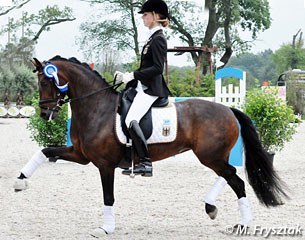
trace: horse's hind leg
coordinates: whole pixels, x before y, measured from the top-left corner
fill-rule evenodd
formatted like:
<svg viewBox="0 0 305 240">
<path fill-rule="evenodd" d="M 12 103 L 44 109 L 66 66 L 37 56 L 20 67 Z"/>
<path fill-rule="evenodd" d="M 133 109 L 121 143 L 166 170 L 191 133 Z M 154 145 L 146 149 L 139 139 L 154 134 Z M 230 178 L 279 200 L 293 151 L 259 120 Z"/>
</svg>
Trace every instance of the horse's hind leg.
<svg viewBox="0 0 305 240">
<path fill-rule="evenodd" d="M 234 191 L 238 198 L 238 204 L 240 212 L 241 218 L 240 224 L 243 226 L 248 226 L 251 224 L 252 218 L 252 214 L 249 202 L 246 196 L 245 190 L 245 186 L 244 182 L 241 178 L 237 176 L 236 172 L 236 168 L 232 166 L 225 162 L 224 161 L 224 166 L 221 168 L 218 167 L 218 169 L 214 170 L 218 175 L 223 177 Z"/>
<path fill-rule="evenodd" d="M 218 196 L 222 191 L 227 184 L 227 182 L 223 177 L 219 176 L 215 182 L 212 187 L 207 194 L 204 201 L 205 201 L 205 210 L 206 212 L 212 220 L 215 219 L 217 215 L 217 211 L 218 211 L 215 203 Z"/>
</svg>

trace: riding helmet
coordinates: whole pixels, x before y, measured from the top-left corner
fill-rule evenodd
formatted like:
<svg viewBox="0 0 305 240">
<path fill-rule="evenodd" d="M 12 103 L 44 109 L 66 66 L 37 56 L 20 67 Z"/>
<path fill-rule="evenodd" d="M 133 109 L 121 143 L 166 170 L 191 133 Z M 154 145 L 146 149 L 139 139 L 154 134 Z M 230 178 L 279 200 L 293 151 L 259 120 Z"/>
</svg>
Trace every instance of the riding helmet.
<svg viewBox="0 0 305 240">
<path fill-rule="evenodd" d="M 142 5 L 141 10 L 137 13 L 143 14 L 145 12 L 154 12 L 162 15 L 166 18 L 169 18 L 169 14 L 167 4 L 162 0 L 148 0 Z"/>
</svg>

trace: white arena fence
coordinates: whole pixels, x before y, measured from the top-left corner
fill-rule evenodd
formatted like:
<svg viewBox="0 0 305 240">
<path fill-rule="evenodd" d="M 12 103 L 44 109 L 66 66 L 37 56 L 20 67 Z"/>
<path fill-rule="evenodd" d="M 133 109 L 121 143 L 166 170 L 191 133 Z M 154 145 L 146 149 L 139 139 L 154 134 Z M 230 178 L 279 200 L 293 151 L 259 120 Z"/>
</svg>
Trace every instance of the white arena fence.
<svg viewBox="0 0 305 240">
<path fill-rule="evenodd" d="M 3 118 L 21 118 L 33 116 L 35 113 L 35 108 L 31 106 L 25 106 L 17 107 L 16 104 L 10 104 L 10 106 L 5 108 L 4 103 L 0 103 L 0 117 Z"/>
</svg>

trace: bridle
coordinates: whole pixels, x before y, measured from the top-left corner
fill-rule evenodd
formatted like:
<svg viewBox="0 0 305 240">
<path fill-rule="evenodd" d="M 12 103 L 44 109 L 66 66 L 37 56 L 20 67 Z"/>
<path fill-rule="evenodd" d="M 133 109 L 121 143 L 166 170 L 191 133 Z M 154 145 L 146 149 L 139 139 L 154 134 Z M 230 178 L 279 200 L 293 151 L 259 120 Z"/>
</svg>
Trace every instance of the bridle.
<svg viewBox="0 0 305 240">
<path fill-rule="evenodd" d="M 48 110 L 52 112 L 58 112 L 61 108 L 61 107 L 65 102 L 65 100 L 59 96 L 61 95 L 59 94 L 58 93 L 59 97 L 60 98 L 48 99 L 40 100 L 39 102 L 39 106 L 41 109 Z M 54 102 L 56 103 L 55 105 L 51 107 L 45 106 L 45 104 L 52 103 Z"/>
<path fill-rule="evenodd" d="M 79 97 L 71 98 L 69 98 L 69 97 L 65 99 L 66 94 L 68 91 L 68 83 L 64 85 L 65 87 L 59 86 L 59 80 L 57 74 L 57 67 L 55 72 L 51 74 L 46 74 L 45 71 L 39 73 L 43 74 L 51 80 L 55 79 L 52 81 L 56 88 L 57 94 L 57 98 L 53 98 L 45 99 L 39 101 L 39 106 L 40 108 L 51 112 L 49 119 L 49 121 L 52 120 L 52 117 L 54 113 L 58 113 L 61 108 L 64 104 L 69 103 L 83 99 L 94 95 L 104 91 L 112 88 L 112 89 L 116 90 L 118 87 L 122 85 L 122 82 L 118 83 L 116 83 L 116 75 L 110 86 L 105 87 L 92 92 Z M 55 103 L 53 106 L 49 107 L 44 105 L 50 103 Z M 55 66 L 53 63 L 51 67 Z M 49 65 L 47 65 L 43 68 L 45 69 L 45 67 Z"/>
<path fill-rule="evenodd" d="M 55 98 L 40 100 L 39 103 L 39 107 L 43 109 L 55 111 L 55 109 L 60 109 L 62 105 L 68 103 L 83 99 L 89 97 L 106 90 L 111 89 L 111 88 L 115 90 L 120 86 L 122 85 L 122 83 L 113 84 L 114 83 L 115 83 L 115 80 L 112 82 L 113 85 L 102 88 L 90 93 L 86 94 L 82 96 L 73 98 L 69 98 L 65 99 L 66 98 L 61 98 L 61 95 L 59 91 L 57 95 L 58 97 L 59 98 Z M 52 107 L 48 107 L 42 105 L 44 104 L 51 103 L 53 102 L 57 103 Z"/>
</svg>

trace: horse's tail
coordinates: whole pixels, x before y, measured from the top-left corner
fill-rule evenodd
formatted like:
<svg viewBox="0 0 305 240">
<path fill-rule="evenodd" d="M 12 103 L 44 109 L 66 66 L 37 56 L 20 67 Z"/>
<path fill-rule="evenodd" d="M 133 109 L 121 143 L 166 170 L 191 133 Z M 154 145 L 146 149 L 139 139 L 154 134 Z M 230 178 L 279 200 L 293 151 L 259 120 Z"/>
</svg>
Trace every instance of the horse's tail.
<svg viewBox="0 0 305 240">
<path fill-rule="evenodd" d="M 245 114 L 237 109 L 231 108 L 241 127 L 241 135 L 243 139 L 243 142 L 245 154 L 245 166 L 248 180 L 260 202 L 267 206 L 267 207 L 280 205 L 282 204 L 281 197 L 289 198 L 283 189 L 285 186 L 275 171 L 273 167 L 272 163 L 269 159 L 269 155 L 262 145 L 255 127 L 251 119 Z"/>
</svg>

